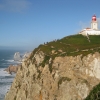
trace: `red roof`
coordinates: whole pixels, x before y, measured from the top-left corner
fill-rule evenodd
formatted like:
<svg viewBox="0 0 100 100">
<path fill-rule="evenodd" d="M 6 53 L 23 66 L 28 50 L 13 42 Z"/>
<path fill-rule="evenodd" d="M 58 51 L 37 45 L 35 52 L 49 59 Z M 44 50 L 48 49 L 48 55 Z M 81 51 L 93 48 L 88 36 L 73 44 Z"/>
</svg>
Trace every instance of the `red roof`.
<svg viewBox="0 0 100 100">
<path fill-rule="evenodd" d="M 92 17 L 92 21 L 96 21 L 96 15 L 93 15 Z"/>
<path fill-rule="evenodd" d="M 88 29 L 92 29 L 90 28 L 85 28 Z"/>
</svg>

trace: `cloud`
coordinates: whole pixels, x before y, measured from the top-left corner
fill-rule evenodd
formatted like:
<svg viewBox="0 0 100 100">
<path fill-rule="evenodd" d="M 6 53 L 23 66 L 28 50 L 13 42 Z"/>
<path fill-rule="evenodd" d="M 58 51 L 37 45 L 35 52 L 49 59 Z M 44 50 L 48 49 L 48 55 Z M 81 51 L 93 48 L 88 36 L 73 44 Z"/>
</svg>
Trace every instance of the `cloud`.
<svg viewBox="0 0 100 100">
<path fill-rule="evenodd" d="M 0 3 L 0 10 L 4 10 L 14 12 L 23 12 L 23 11 L 28 9 L 31 4 L 32 3 L 28 1 L 30 0 L 1 0 Z"/>
</svg>

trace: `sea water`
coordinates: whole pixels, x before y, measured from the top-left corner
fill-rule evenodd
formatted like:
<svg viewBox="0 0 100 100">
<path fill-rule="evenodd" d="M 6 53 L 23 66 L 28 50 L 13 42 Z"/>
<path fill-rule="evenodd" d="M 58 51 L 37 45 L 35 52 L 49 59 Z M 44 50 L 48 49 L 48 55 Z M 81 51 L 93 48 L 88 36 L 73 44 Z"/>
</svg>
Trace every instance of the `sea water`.
<svg viewBox="0 0 100 100">
<path fill-rule="evenodd" d="M 14 58 L 13 57 L 15 52 L 20 52 L 22 54 L 23 52 L 23 55 L 25 51 L 23 50 L 0 50 L 0 100 L 4 100 L 5 95 L 7 92 L 8 91 L 9 91 L 11 85 L 15 76 L 15 74 L 10 75 L 12 74 L 7 74 L 9 73 L 3 70 L 8 67 L 10 65 L 14 65 L 20 63 L 18 61 L 14 61 Z"/>
</svg>

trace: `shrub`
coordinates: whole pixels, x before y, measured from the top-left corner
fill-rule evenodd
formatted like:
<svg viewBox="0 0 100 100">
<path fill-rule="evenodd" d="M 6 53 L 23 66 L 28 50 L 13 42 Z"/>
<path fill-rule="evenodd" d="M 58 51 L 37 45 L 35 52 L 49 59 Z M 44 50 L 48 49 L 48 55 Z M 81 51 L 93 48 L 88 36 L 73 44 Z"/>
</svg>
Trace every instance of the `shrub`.
<svg viewBox="0 0 100 100">
<path fill-rule="evenodd" d="M 86 98 L 85 100 L 100 100 L 100 82 L 98 85 L 94 87 Z"/>
</svg>

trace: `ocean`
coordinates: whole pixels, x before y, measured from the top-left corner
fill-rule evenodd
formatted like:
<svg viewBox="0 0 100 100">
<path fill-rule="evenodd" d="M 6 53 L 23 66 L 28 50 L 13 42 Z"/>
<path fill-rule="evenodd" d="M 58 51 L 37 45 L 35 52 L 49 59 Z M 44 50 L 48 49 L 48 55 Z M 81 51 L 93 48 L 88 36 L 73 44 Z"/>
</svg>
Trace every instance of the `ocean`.
<svg viewBox="0 0 100 100">
<path fill-rule="evenodd" d="M 15 74 L 11 74 L 13 75 L 7 73 L 7 72 L 3 70 L 8 67 L 10 65 L 15 65 L 19 63 L 18 61 L 14 61 L 14 57 L 13 59 L 15 52 L 21 52 L 19 53 L 23 55 L 25 52 L 24 50 L 0 50 L 0 100 L 4 100 L 5 95 L 10 88 L 11 85 L 15 76 Z"/>
</svg>

